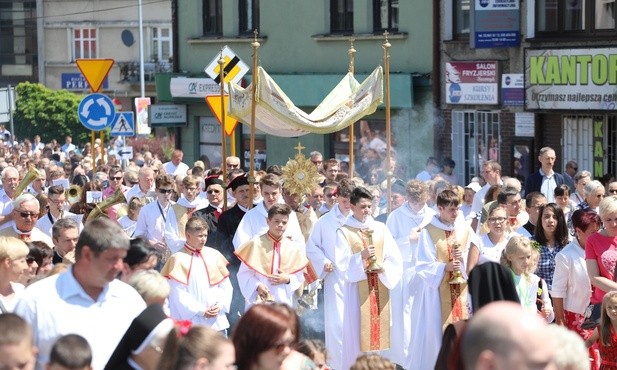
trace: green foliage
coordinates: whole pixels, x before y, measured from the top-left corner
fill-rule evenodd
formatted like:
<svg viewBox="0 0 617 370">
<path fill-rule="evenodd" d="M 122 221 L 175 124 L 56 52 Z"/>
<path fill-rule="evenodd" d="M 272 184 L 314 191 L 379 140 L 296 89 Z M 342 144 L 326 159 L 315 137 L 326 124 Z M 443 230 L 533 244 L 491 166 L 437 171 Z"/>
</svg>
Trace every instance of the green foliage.
<svg viewBox="0 0 617 370">
<path fill-rule="evenodd" d="M 16 90 L 17 96 L 15 117 L 14 115 L 15 134 L 18 140 L 32 137 L 36 134 L 40 135 L 42 142 L 48 142 L 52 139 L 56 139 L 60 143 L 64 143 L 65 135 L 71 135 L 75 144 L 89 141 L 90 133 L 79 121 L 77 113 L 78 106 L 83 96 L 72 93 L 66 90 L 51 90 L 40 84 L 26 82 L 17 85 Z"/>
</svg>

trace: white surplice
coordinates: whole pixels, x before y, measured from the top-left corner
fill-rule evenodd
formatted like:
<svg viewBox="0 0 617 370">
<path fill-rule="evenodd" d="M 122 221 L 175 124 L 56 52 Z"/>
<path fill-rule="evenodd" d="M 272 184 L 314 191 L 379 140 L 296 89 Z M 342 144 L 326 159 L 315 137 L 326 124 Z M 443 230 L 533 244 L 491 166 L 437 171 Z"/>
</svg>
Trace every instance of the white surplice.
<svg viewBox="0 0 617 370">
<path fill-rule="evenodd" d="M 306 253 L 315 270 L 318 277 L 323 279 L 325 344 L 328 354 L 328 362 L 333 369 L 342 369 L 342 342 L 344 298 L 343 293 L 343 287 L 344 279 L 342 270 L 335 265 L 335 253 L 337 229 L 345 223 L 347 216 L 342 213 L 337 204 L 332 210 L 321 217 L 315 224 L 306 246 Z M 324 268 L 325 263 L 333 263 L 334 271 L 325 273 Z"/>
<path fill-rule="evenodd" d="M 173 279 L 168 279 L 171 290 L 168 298 L 171 317 L 176 320 L 189 320 L 195 325 L 200 325 L 212 328 L 217 331 L 221 331 L 229 328 L 229 323 L 226 316 L 230 309 L 233 290 L 230 280 L 226 278 L 218 284 L 214 285 L 209 285 L 209 277 L 207 269 L 200 256 L 195 254 L 191 256 L 192 260 L 190 271 L 188 278 L 188 284 L 181 283 Z M 214 261 L 221 257 L 218 251 L 209 247 L 203 247 L 201 251 L 204 260 L 209 261 Z M 217 317 L 207 319 L 204 315 L 207 310 L 216 304 L 221 308 Z"/>
<path fill-rule="evenodd" d="M 402 366 L 407 362 L 410 344 L 412 339 L 411 312 L 413 304 L 412 284 L 417 257 L 417 241 L 410 242 L 411 231 L 420 230 L 427 225 L 435 214 L 434 210 L 426 205 L 417 213 L 412 210 L 407 201 L 402 206 L 393 211 L 388 217 L 386 224 L 397 244 L 401 253 L 403 264 L 403 273 L 401 281 L 391 290 L 390 294 L 392 321 L 397 323 L 397 329 L 392 332 L 392 338 L 391 349 L 383 354 L 390 360 Z"/>
<path fill-rule="evenodd" d="M 268 212 L 262 200 L 262 202 L 256 205 L 244 215 L 239 225 L 233 238 L 234 249 L 237 250 L 240 246 L 257 236 L 263 235 L 268 232 L 267 217 L 268 219 Z M 284 235 L 284 237 L 289 237 L 293 241 L 301 245 L 304 251 L 305 245 L 304 238 L 295 212 L 291 212 Z"/>
<path fill-rule="evenodd" d="M 360 253 L 353 254 L 348 242 L 341 229 L 338 229 L 335 252 L 335 264 L 337 268 L 344 272 L 344 281 L 343 291 L 345 299 L 343 329 L 343 356 L 341 369 L 348 369 L 355 361 L 357 356 L 361 354 L 360 347 L 360 308 L 358 283 L 367 281 L 364 262 Z M 365 222 L 361 222 L 350 215 L 345 224 L 354 228 L 375 230 L 383 227 L 383 261 L 378 261 L 385 270 L 379 274 L 379 281 L 390 290 L 398 284 L 402 275 L 402 258 L 395 241 L 385 224 L 377 222 L 370 215 Z M 399 323 L 395 323 L 397 327 L 392 327 L 392 315 L 390 321 L 391 332 L 398 330 Z"/>
<path fill-rule="evenodd" d="M 423 229 L 418 240 L 418 248 L 416 270 L 412 286 L 414 298 L 411 317 L 411 325 L 413 332 L 413 336 L 408 356 L 408 362 L 403 366 L 407 369 L 429 370 L 434 368 L 437 357 L 442 341 L 442 323 L 441 302 L 439 287 L 444 277 L 446 263 L 437 260 L 437 254 L 436 247 L 427 229 Z M 442 230 L 462 232 L 464 229 L 468 229 L 469 236 L 466 244 L 461 247 L 463 258 L 460 270 L 465 278 L 468 251 L 471 243 L 477 245 L 477 238 L 474 232 L 466 222 L 458 222 L 452 225 L 447 225 L 440 221 L 436 214 L 429 223 Z"/>
<path fill-rule="evenodd" d="M 283 284 L 273 285 L 266 276 L 257 272 L 242 262 L 238 271 L 237 277 L 240 290 L 245 299 L 245 310 L 248 310 L 257 300 L 258 296 L 257 289 L 258 283 L 264 284 L 268 289 L 272 297 L 275 302 L 284 303 L 295 308 L 294 293 L 304 282 L 304 269 L 298 271 L 294 273 L 288 274 L 290 280 L 288 284 Z M 280 248 L 280 253 L 284 253 L 288 249 L 299 249 L 304 255 L 304 244 L 300 245 L 296 242 L 290 240 L 283 237 Z M 272 266 L 278 266 L 281 259 L 281 254 L 274 252 L 273 257 Z M 254 237 L 252 243 L 260 243 L 260 237 Z"/>
</svg>

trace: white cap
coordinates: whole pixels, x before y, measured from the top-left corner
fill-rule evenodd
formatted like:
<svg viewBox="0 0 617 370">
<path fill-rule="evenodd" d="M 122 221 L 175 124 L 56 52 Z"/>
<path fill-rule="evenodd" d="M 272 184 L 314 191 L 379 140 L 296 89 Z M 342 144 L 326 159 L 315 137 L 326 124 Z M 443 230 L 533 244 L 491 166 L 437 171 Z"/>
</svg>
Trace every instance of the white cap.
<svg viewBox="0 0 617 370">
<path fill-rule="evenodd" d="M 476 182 L 471 182 L 464 188 L 469 189 L 470 189 L 474 191 L 475 192 L 477 192 L 482 189 L 481 188 L 480 184 Z"/>
</svg>

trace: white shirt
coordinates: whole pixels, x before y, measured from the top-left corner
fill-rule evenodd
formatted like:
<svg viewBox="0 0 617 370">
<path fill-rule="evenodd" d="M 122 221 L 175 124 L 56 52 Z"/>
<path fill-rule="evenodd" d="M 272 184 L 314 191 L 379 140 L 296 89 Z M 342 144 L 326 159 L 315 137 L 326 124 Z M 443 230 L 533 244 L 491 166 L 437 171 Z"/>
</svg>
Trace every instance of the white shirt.
<svg viewBox="0 0 617 370">
<path fill-rule="evenodd" d="M 37 361 L 37 370 L 42 370 L 49 359 L 51 348 L 60 336 L 73 333 L 83 336 L 90 344 L 93 354 L 93 370 L 102 370 L 134 318 L 146 308 L 145 302 L 132 287 L 116 279 L 107 285 L 96 301 L 87 294 L 73 275 L 73 268 L 69 267 L 66 272 L 43 279 L 27 287 L 14 311 L 32 325 L 34 334 L 34 341 L 39 350 Z"/>
<path fill-rule="evenodd" d="M 13 209 L 12 200 L 6 193 L 4 189 L 0 189 L 0 215 L 5 216 L 11 213 Z"/>
<path fill-rule="evenodd" d="M 479 251 L 479 255 L 478 264 L 482 264 L 487 262 L 491 262 L 500 263 L 500 259 L 503 251 L 511 236 L 511 235 L 506 234 L 503 241 L 499 242 L 495 244 L 491 241 L 488 234 L 484 234 L 480 236 L 480 241 L 478 247 Z"/>
<path fill-rule="evenodd" d="M 61 149 L 63 153 L 68 156 L 70 151 L 74 151 L 76 150 L 76 146 L 75 145 L 71 143 L 70 144 L 64 143 L 66 144 L 62 145 Z"/>
<path fill-rule="evenodd" d="M 14 292 L 14 294 L 9 301 L 6 298 L 0 297 L 0 300 L 7 312 L 13 312 L 19 300 L 25 289 L 24 285 L 16 282 L 9 282 Z"/>
<path fill-rule="evenodd" d="M 557 186 L 555 178 L 555 171 L 549 176 L 540 168 L 539 172 L 543 177 L 541 187 L 541 193 L 545 195 L 549 204 L 555 202 L 555 198 L 554 191 Z"/>
<path fill-rule="evenodd" d="M 164 164 L 164 166 L 165 170 L 168 175 L 186 175 L 188 170 L 189 170 L 189 166 L 181 161 L 177 166 L 170 161 Z"/>
<path fill-rule="evenodd" d="M 127 203 L 134 197 L 141 199 L 145 198 L 145 203 L 149 203 L 156 199 L 155 188 L 153 187 L 146 192 L 143 192 L 139 186 L 139 184 L 134 185 L 134 186 L 124 193 Z"/>
<path fill-rule="evenodd" d="M 59 219 L 54 219 L 49 212 L 44 215 L 38 220 L 36 224 L 36 228 L 40 229 L 40 230 L 51 238 L 53 237 L 52 234 L 53 223 L 54 223 Z M 78 223 L 80 233 L 83 229 L 83 222 L 82 224 L 83 215 L 75 214 L 64 210 L 60 218 L 70 218 L 74 220 Z"/>
<path fill-rule="evenodd" d="M 149 241 L 159 242 L 163 242 L 166 217 L 169 208 L 174 202 L 169 202 L 167 207 L 162 207 L 157 200 L 145 205 L 141 210 L 138 217 L 134 235 L 136 237 L 142 237 Z"/>
<path fill-rule="evenodd" d="M 555 298 L 564 298 L 564 309 L 574 313 L 583 314 L 590 301 L 592 291 L 585 260 L 585 251 L 575 238 L 555 256 L 555 268 L 553 276 L 553 282 L 551 290 L 551 295 Z"/>
<path fill-rule="evenodd" d="M 125 232 L 129 238 L 133 238 L 135 233 L 136 227 L 136 221 L 131 220 L 128 216 L 129 215 L 124 215 L 126 216 L 123 216 L 117 220 L 118 223 L 122 228 Z"/>
</svg>

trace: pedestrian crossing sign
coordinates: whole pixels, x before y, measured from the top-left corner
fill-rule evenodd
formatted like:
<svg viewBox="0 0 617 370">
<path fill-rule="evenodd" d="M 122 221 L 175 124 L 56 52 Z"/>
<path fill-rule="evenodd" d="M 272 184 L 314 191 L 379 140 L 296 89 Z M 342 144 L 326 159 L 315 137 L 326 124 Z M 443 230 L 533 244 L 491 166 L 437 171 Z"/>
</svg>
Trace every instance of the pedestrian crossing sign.
<svg viewBox="0 0 617 370">
<path fill-rule="evenodd" d="M 134 116 L 134 112 L 118 112 L 114 121 L 111 126 L 111 136 L 135 136 Z"/>
</svg>

